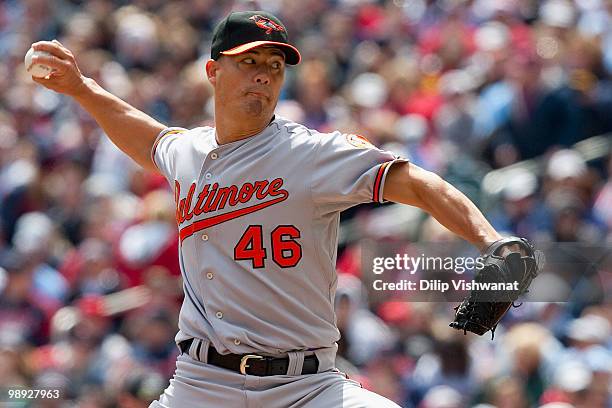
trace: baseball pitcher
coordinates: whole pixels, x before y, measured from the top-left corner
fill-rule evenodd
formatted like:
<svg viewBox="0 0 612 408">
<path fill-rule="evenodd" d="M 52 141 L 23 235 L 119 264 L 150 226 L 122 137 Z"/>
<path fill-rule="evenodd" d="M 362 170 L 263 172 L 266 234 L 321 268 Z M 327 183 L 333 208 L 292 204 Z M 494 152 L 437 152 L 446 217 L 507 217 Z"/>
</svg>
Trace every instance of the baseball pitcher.
<svg viewBox="0 0 612 408">
<path fill-rule="evenodd" d="M 481 249 L 501 239 L 474 204 L 440 177 L 376 147 L 360 136 L 336 132 L 324 134 L 274 114 L 287 67 L 300 63 L 300 52 L 289 43 L 286 29 L 279 19 L 264 11 L 232 12 L 217 25 L 213 33 L 211 58 L 205 65 L 205 75 L 214 88 L 214 126 L 191 129 L 165 126 L 109 93 L 79 71 L 74 55 L 57 41 L 35 43 L 32 48 L 53 54 L 49 57 L 37 57 L 35 61 L 55 69 L 48 77 L 33 79 L 45 87 L 70 96 L 93 116 L 113 142 L 141 166 L 164 175 L 174 191 L 180 243 L 180 261 L 185 293 L 176 341 L 181 351 L 172 381 L 152 407 L 330 407 L 398 407 L 395 403 L 362 388 L 334 367 L 338 336 L 333 306 L 336 283 L 335 266 L 340 212 L 359 203 L 392 201 L 420 207 L 454 232 Z"/>
</svg>

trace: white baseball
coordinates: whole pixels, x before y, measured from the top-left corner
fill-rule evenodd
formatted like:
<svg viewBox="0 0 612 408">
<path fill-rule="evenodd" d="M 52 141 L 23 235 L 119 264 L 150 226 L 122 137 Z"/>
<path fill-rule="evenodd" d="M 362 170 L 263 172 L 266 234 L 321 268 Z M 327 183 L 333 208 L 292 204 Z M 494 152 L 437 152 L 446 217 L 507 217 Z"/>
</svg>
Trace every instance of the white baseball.
<svg viewBox="0 0 612 408">
<path fill-rule="evenodd" d="M 53 68 L 43 64 L 38 63 L 34 64 L 32 62 L 32 58 L 35 56 L 51 56 L 53 55 L 45 51 L 36 51 L 31 47 L 26 54 L 24 60 L 26 72 L 32 76 L 40 78 L 45 77 L 50 74 L 53 70 Z"/>
</svg>

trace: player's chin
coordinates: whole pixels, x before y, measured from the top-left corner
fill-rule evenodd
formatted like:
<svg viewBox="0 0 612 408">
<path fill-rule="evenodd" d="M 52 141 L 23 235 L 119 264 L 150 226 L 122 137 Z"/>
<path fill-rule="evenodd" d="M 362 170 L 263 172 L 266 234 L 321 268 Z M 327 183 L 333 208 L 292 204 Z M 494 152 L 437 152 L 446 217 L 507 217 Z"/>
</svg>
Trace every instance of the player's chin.
<svg viewBox="0 0 612 408">
<path fill-rule="evenodd" d="M 261 116 L 265 114 L 269 109 L 269 104 L 263 102 L 268 102 L 258 98 L 253 98 L 245 102 L 244 107 L 245 113 L 251 116 Z"/>
</svg>

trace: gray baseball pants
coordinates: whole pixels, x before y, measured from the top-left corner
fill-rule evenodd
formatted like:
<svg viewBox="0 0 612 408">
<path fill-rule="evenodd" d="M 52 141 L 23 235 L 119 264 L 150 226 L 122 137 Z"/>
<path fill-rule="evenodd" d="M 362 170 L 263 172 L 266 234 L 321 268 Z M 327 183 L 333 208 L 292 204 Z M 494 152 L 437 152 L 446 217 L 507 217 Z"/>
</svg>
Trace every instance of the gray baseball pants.
<svg viewBox="0 0 612 408">
<path fill-rule="evenodd" d="M 158 400 L 151 403 L 150 408 L 216 408 L 220 407 L 237 408 L 400 408 L 396 404 L 381 396 L 362 388 L 358 382 L 346 378 L 344 374 L 333 368 L 316 374 L 287 376 L 283 375 L 262 377 L 241 374 L 196 360 L 187 354 L 183 354 L 178 357 L 175 375 L 170 384 Z"/>
</svg>

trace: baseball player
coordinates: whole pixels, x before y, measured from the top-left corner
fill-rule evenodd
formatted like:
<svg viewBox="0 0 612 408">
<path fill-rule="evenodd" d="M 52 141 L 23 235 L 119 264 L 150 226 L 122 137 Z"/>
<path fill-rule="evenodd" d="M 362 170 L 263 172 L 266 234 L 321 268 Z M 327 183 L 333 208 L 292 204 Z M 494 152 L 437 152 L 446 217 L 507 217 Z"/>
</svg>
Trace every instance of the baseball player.
<svg viewBox="0 0 612 408">
<path fill-rule="evenodd" d="M 114 143 L 143 167 L 163 173 L 174 190 L 180 243 L 180 261 L 185 291 L 176 341 L 181 351 L 173 380 L 153 407 L 398 407 L 393 402 L 366 390 L 333 367 L 339 338 L 333 307 L 336 279 L 335 266 L 340 212 L 359 203 L 391 201 L 421 207 L 454 232 L 480 248 L 501 238 L 479 211 L 464 195 L 437 176 L 374 146 L 363 137 L 336 132 L 325 134 L 274 115 L 287 66 L 300 63 L 300 52 L 288 42 L 287 30 L 278 18 L 264 11 L 232 12 L 217 25 L 213 33 L 211 59 L 206 63 L 205 74 L 214 88 L 215 126 L 190 129 L 165 126 L 109 93 L 80 73 L 73 54 L 57 41 L 34 43 L 33 48 L 50 52 L 53 56 L 34 59 L 56 70 L 47 78 L 34 80 L 50 89 L 69 95 L 93 116 Z"/>
</svg>

